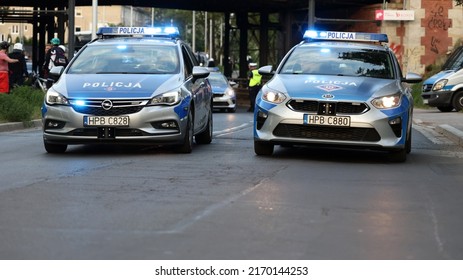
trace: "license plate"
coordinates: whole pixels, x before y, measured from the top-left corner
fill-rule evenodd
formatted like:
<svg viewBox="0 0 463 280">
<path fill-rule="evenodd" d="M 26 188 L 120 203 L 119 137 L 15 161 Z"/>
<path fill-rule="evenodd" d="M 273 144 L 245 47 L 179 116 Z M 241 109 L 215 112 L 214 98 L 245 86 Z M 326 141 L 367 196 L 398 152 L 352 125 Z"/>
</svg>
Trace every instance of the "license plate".
<svg viewBox="0 0 463 280">
<path fill-rule="evenodd" d="M 332 126 L 345 127 L 349 127 L 351 122 L 350 117 L 346 116 L 333 116 L 317 115 L 313 115 L 305 114 L 304 117 L 304 124 L 309 125 L 317 125 Z"/>
<path fill-rule="evenodd" d="M 428 104 L 429 102 L 429 100 L 427 99 L 423 99 L 423 104 Z"/>
<path fill-rule="evenodd" d="M 84 116 L 83 122 L 84 126 L 105 127 L 122 127 L 129 126 L 129 116 Z"/>
</svg>

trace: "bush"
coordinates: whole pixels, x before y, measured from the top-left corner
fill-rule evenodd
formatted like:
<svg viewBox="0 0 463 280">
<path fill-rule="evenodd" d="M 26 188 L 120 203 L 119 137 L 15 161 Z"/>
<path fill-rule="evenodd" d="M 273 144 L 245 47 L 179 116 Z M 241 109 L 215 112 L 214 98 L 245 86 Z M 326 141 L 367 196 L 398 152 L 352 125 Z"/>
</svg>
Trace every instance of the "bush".
<svg viewBox="0 0 463 280">
<path fill-rule="evenodd" d="M 21 122 L 29 121 L 33 119 L 40 118 L 41 112 L 41 107 L 44 98 L 44 94 L 41 90 L 35 89 L 29 86 L 22 86 L 11 89 L 10 94 L 4 94 L 0 95 L 0 119 L 4 121 L 17 122 L 23 121 Z"/>
</svg>

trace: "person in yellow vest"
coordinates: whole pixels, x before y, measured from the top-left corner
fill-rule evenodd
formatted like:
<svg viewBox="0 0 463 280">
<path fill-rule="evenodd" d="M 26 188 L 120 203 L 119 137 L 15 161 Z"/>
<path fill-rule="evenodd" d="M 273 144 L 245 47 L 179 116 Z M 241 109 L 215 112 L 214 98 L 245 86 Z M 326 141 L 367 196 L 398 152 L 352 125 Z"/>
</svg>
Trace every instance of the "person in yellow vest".
<svg viewBox="0 0 463 280">
<path fill-rule="evenodd" d="M 250 71 L 248 76 L 249 80 L 249 91 L 250 107 L 247 112 L 253 112 L 254 110 L 255 104 L 255 100 L 258 93 L 262 86 L 261 87 L 261 83 L 262 75 L 258 73 L 257 64 L 258 63 L 249 63 L 249 67 Z"/>
</svg>

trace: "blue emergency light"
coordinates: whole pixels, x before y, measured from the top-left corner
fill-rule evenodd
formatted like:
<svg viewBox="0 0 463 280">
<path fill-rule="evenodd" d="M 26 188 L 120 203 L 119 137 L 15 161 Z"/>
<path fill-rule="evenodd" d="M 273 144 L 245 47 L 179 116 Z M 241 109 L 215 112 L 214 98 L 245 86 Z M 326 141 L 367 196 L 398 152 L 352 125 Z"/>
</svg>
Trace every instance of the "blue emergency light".
<svg viewBox="0 0 463 280">
<path fill-rule="evenodd" d="M 97 35 L 110 36 L 157 36 L 170 37 L 174 38 L 179 36 L 179 30 L 177 27 L 167 26 L 165 27 L 101 27 L 98 31 Z"/>
<path fill-rule="evenodd" d="M 328 31 L 323 31 L 307 30 L 304 34 L 303 38 L 307 40 L 328 40 L 351 41 L 357 41 L 388 43 L 388 38 L 387 34 L 373 33 L 346 32 Z"/>
</svg>

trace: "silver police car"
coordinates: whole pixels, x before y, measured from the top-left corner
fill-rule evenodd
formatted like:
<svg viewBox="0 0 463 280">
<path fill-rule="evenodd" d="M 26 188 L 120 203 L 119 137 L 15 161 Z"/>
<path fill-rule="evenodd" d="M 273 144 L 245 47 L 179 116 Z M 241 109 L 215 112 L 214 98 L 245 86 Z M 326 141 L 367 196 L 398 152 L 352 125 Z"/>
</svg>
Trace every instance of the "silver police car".
<svg viewBox="0 0 463 280">
<path fill-rule="evenodd" d="M 200 67 L 190 47 L 178 38 L 178 29 L 170 27 L 111 27 L 99 29 L 99 38 L 85 45 L 72 60 L 66 69 L 59 67 L 53 68 L 50 74 L 58 79 L 46 94 L 42 109 L 43 129 L 43 140 L 46 151 L 50 153 L 61 153 L 66 151 L 68 145 L 79 144 L 101 144 L 174 145 L 179 152 L 191 153 L 193 145 L 193 136 L 197 144 L 207 144 L 212 142 L 212 92 L 210 84 L 206 78 L 210 74 L 206 68 Z"/>
<path fill-rule="evenodd" d="M 263 87 L 257 96 L 254 114 L 254 150 L 257 155 L 272 155 L 275 145 L 296 145 L 300 144 L 319 145 L 386 150 L 393 161 L 401 162 L 406 160 L 406 156 L 411 150 L 411 141 L 413 102 L 410 88 L 406 84 L 420 82 L 422 78 L 419 74 L 409 73 L 403 77 L 399 64 L 392 50 L 385 44 L 388 40 L 386 34 L 319 31 L 308 30 L 304 36 L 304 40 L 289 51 L 275 71 L 269 65 L 259 68 L 260 74 L 274 75 Z"/>
</svg>

